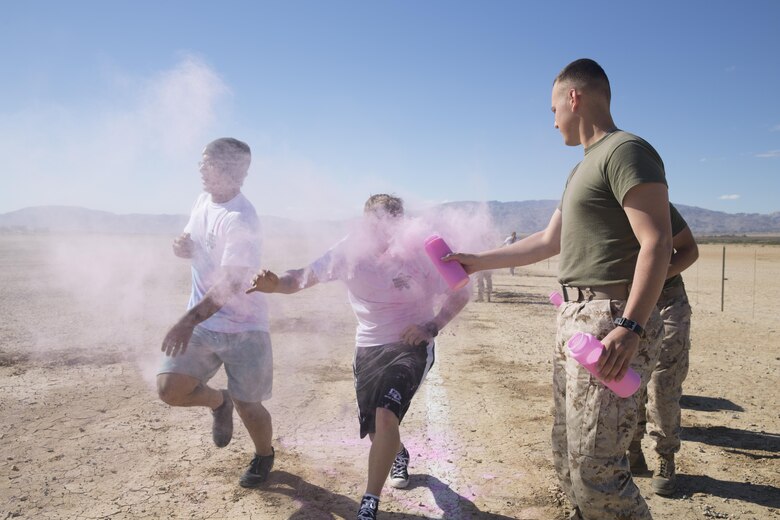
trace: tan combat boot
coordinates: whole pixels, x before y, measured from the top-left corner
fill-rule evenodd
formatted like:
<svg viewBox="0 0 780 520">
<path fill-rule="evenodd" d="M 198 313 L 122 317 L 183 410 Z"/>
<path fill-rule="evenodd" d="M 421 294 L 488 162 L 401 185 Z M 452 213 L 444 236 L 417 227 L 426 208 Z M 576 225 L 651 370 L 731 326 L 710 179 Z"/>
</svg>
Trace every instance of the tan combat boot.
<svg viewBox="0 0 780 520">
<path fill-rule="evenodd" d="M 676 479 L 674 454 L 668 455 L 658 455 L 657 462 L 657 466 L 652 478 L 651 484 L 653 489 L 656 494 L 665 496 L 673 494 L 676 489 Z"/>
</svg>

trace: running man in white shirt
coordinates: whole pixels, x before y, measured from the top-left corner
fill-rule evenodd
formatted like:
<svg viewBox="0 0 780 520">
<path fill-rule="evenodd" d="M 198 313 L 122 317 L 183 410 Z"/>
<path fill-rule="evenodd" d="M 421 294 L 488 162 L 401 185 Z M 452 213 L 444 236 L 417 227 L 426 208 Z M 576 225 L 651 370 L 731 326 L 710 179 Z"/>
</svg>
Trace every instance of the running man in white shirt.
<svg viewBox="0 0 780 520">
<path fill-rule="evenodd" d="M 222 138 L 209 143 L 203 151 L 200 170 L 204 191 L 196 201 L 184 233 L 173 241 L 174 255 L 192 260 L 192 290 L 187 311 L 169 330 L 161 344 L 165 356 L 157 376 L 158 395 L 162 401 L 172 406 L 202 406 L 211 408 L 213 416 L 212 439 L 218 447 L 225 447 L 232 438 L 234 405 L 254 444 L 255 456 L 239 482 L 242 487 L 256 487 L 266 480 L 274 462 L 271 416 L 261 402 L 272 397 L 272 353 L 268 327 L 268 312 L 264 295 L 245 295 L 241 289 L 247 277 L 260 266 L 261 241 L 260 224 L 255 209 L 240 191 L 251 161 L 249 145 L 232 138 Z M 207 384 L 223 364 L 228 377 L 228 389 L 218 390 Z"/>
<path fill-rule="evenodd" d="M 363 229 L 346 237 L 306 268 L 287 271 L 280 276 L 263 269 L 254 278 L 249 291 L 291 294 L 319 283 L 340 280 L 346 284 L 350 302 L 357 319 L 356 348 L 353 367 L 358 406 L 361 438 L 369 435 L 372 443 L 369 454 L 367 486 L 357 516 L 357 520 L 375 520 L 382 488 L 390 473 L 390 485 L 397 488 L 407 487 L 409 481 L 408 472 L 409 454 L 400 439 L 399 426 L 416 392 L 434 361 L 434 339 L 442 328 L 463 309 L 469 298 L 470 286 L 451 292 L 424 253 L 422 242 L 413 251 L 399 246 L 398 232 L 403 221 L 403 201 L 397 197 L 382 194 L 371 196 L 365 204 Z M 437 295 L 446 295 L 438 313 L 434 309 Z"/>
</svg>

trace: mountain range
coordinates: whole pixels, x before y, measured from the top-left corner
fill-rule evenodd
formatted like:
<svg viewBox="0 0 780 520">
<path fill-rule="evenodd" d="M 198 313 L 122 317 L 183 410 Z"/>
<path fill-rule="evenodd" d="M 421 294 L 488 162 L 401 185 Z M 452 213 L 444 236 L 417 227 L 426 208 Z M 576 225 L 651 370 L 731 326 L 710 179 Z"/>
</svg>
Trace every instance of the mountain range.
<svg viewBox="0 0 780 520">
<path fill-rule="evenodd" d="M 60 206 L 39 206 L 25 208 L 0 215 L 0 232 L 110 233 L 151 234 L 167 234 L 172 235 L 180 233 L 189 218 L 185 215 L 165 214 L 118 214 L 78 207 Z M 554 200 L 505 202 L 494 201 L 482 202 L 465 201 L 445 203 L 432 209 L 474 211 L 488 209 L 497 228 L 503 235 L 515 230 L 522 236 L 545 228 L 558 202 Z M 770 235 L 780 234 L 780 211 L 769 214 L 743 213 L 731 214 L 687 205 L 675 204 L 696 236 L 765 234 Z M 303 226 L 334 230 L 345 228 L 347 221 L 329 221 L 303 222 L 272 216 L 261 216 L 265 230 L 275 230 L 281 233 L 293 232 Z"/>
</svg>

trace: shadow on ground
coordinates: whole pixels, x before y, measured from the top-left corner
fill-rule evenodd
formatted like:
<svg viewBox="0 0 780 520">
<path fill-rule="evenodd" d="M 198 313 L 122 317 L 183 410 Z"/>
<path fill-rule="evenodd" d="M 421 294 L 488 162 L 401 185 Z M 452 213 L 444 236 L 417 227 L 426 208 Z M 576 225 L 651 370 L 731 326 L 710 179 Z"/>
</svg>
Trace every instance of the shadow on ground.
<svg viewBox="0 0 780 520">
<path fill-rule="evenodd" d="M 300 509 L 290 516 L 290 520 L 332 520 L 333 515 L 345 518 L 355 518 L 359 504 L 353 499 L 310 483 L 298 476 L 285 471 L 275 471 L 270 474 L 268 484 L 257 491 L 265 493 L 272 492 L 287 496 L 300 505 Z M 467 518 L 479 520 L 514 520 L 510 517 L 482 511 L 471 501 L 455 492 L 446 484 L 434 477 L 427 475 L 411 475 L 409 489 L 424 487 L 429 488 L 444 518 Z M 380 515 L 383 520 L 427 520 L 431 517 L 413 514 L 383 511 L 380 502 Z"/>
<path fill-rule="evenodd" d="M 708 476 L 678 474 L 678 484 L 677 491 L 674 496 L 690 495 L 694 493 L 702 493 L 725 499 L 736 500 L 773 508 L 780 508 L 780 489 L 767 485 L 755 484 L 748 482 L 739 482 L 715 479 Z"/>
<path fill-rule="evenodd" d="M 717 446 L 739 450 L 753 450 L 767 452 L 780 453 L 780 435 L 774 433 L 756 432 L 721 426 L 691 426 L 682 428 L 681 436 L 682 440 L 692 441 Z M 757 454 L 752 454 L 753 458 L 774 458 L 776 457 Z"/>
<path fill-rule="evenodd" d="M 728 411 L 734 411 L 743 412 L 744 408 L 727 399 L 714 397 L 700 396 L 683 395 L 680 400 L 680 407 L 687 409 L 701 411 L 719 411 L 723 410 Z"/>
<path fill-rule="evenodd" d="M 542 305 L 550 305 L 549 300 L 536 294 L 531 293 L 508 291 L 494 291 L 492 295 L 492 303 L 505 304 L 519 304 Z"/>
</svg>

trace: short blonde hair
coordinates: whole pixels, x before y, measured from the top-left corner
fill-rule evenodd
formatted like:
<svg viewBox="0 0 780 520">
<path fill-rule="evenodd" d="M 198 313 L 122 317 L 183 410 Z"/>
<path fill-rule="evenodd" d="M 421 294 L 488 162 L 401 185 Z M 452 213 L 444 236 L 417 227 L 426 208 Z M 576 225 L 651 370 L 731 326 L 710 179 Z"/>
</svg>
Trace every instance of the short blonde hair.
<svg viewBox="0 0 780 520">
<path fill-rule="evenodd" d="M 386 194 L 376 194 L 369 197 L 364 206 L 364 214 L 373 213 L 380 215 L 384 214 L 394 217 L 401 217 L 404 213 L 403 202 L 401 198 Z"/>
</svg>

